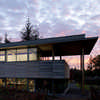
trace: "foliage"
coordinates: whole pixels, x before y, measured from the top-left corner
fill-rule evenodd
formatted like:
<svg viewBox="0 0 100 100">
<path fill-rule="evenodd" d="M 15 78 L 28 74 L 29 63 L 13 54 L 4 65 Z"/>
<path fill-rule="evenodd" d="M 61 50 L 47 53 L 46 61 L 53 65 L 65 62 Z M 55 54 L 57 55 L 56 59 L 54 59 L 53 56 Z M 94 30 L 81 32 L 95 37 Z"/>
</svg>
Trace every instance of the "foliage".
<svg viewBox="0 0 100 100">
<path fill-rule="evenodd" d="M 6 43 L 10 43 L 10 42 L 7 38 L 7 34 L 5 34 L 5 38 L 4 42 Z"/>
<path fill-rule="evenodd" d="M 75 69 L 71 69 L 70 72 L 70 78 L 71 80 L 75 80 L 80 81 L 82 77 L 82 72 L 79 70 Z"/>
<path fill-rule="evenodd" d="M 90 56 L 89 62 L 88 65 L 88 70 L 92 70 L 93 68 L 96 69 L 100 69 L 100 55 L 97 55 L 97 56 L 93 58 Z"/>
<path fill-rule="evenodd" d="M 21 37 L 23 41 L 31 40 L 35 40 L 39 39 L 39 32 L 37 26 L 33 25 L 35 26 L 31 25 L 31 24 L 29 20 L 29 17 L 26 23 L 25 27 L 21 33 Z"/>
<path fill-rule="evenodd" d="M 2 43 L 2 37 L 0 37 L 0 43 Z"/>
<path fill-rule="evenodd" d="M 93 57 L 92 64 L 93 62 L 93 67 L 95 67 L 95 69 L 100 69 L 100 55 L 97 55 L 94 59 Z"/>
</svg>

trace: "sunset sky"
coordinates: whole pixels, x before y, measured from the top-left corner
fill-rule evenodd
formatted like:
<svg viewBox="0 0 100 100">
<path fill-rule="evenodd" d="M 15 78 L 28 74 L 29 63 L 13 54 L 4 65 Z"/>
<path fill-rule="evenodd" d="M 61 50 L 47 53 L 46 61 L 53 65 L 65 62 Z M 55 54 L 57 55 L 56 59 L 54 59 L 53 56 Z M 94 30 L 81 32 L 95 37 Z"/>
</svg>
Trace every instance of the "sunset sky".
<svg viewBox="0 0 100 100">
<path fill-rule="evenodd" d="M 20 39 L 20 32 L 23 28 L 27 19 L 27 17 L 30 17 L 30 20 L 33 25 L 37 25 L 39 26 L 40 38 L 56 37 L 72 35 L 85 33 L 87 38 L 88 37 L 94 36 L 98 36 L 100 37 L 100 0 L 0 0 L 0 37 L 4 38 L 4 34 L 7 33 L 8 35 L 8 39 L 10 39 L 12 41 L 19 41 Z M 100 38 L 99 38 L 94 48 L 90 54 L 94 56 L 100 54 Z M 75 65 L 79 64 L 79 56 L 77 57 L 65 57 L 66 61 L 68 61 L 70 64 Z M 87 63 L 89 56 L 86 56 L 85 59 L 85 63 Z"/>
</svg>

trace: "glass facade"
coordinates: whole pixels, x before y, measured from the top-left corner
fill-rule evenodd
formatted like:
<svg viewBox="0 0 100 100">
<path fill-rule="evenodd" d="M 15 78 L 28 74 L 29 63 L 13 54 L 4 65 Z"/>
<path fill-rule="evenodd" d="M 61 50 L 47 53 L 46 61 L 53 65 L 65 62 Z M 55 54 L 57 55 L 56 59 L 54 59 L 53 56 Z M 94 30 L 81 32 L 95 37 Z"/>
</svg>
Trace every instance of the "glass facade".
<svg viewBox="0 0 100 100">
<path fill-rule="evenodd" d="M 18 90 L 27 90 L 31 92 L 35 92 L 35 80 L 34 79 L 20 78 L 7 78 L 5 79 L 0 79 L 0 87 L 3 87 L 1 86 L 5 87 L 5 80 L 6 82 L 6 88 L 14 88 Z"/>
<path fill-rule="evenodd" d="M 17 61 L 27 61 L 27 56 L 28 52 L 27 54 L 27 49 L 17 49 Z"/>
<path fill-rule="evenodd" d="M 0 51 L 0 61 L 5 61 L 5 56 L 7 60 L 7 62 L 20 61 L 32 61 L 37 60 L 37 48 L 25 48 L 23 49 L 13 49 L 7 50 L 7 53 L 4 52 L 6 51 Z M 6 57 L 5 55 L 6 53 Z"/>
<path fill-rule="evenodd" d="M 7 62 L 16 61 L 16 49 L 14 50 L 7 50 Z"/>
<path fill-rule="evenodd" d="M 0 61 L 5 61 L 5 51 L 0 51 Z"/>
<path fill-rule="evenodd" d="M 37 55 L 36 57 L 37 52 L 37 49 L 35 48 L 29 48 L 29 61 L 36 60 L 37 60 Z"/>
<path fill-rule="evenodd" d="M 14 78 L 8 78 L 6 79 L 7 85 L 6 87 L 11 88 L 16 88 L 16 79 Z"/>
</svg>

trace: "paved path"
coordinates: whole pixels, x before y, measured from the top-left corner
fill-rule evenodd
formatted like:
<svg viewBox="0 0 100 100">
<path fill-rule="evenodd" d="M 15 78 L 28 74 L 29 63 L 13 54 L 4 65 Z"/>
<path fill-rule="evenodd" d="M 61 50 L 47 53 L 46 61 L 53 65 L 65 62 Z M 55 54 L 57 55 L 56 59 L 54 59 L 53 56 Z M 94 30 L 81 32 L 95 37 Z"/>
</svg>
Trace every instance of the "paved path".
<svg viewBox="0 0 100 100">
<path fill-rule="evenodd" d="M 83 93 L 82 95 L 81 88 L 79 86 L 78 88 L 75 82 L 71 82 L 70 85 L 70 87 L 68 93 L 67 93 L 64 95 L 58 95 L 56 96 L 60 98 L 58 99 L 53 99 L 56 100 L 87 100 L 89 95 L 89 93 L 86 89 L 83 96 Z"/>
</svg>

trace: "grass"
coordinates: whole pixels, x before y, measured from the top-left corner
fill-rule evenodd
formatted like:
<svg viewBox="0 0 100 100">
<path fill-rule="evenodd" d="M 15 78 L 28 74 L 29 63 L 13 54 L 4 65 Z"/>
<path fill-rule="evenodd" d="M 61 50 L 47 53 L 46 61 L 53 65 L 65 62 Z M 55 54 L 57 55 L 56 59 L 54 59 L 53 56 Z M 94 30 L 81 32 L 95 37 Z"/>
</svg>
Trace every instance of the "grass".
<svg viewBox="0 0 100 100">
<path fill-rule="evenodd" d="M 86 90 L 90 90 L 90 87 L 94 87 L 96 89 L 100 90 L 100 86 L 98 85 L 91 85 L 85 84 L 84 87 Z M 76 84 L 77 87 L 81 87 L 79 83 Z"/>
</svg>

